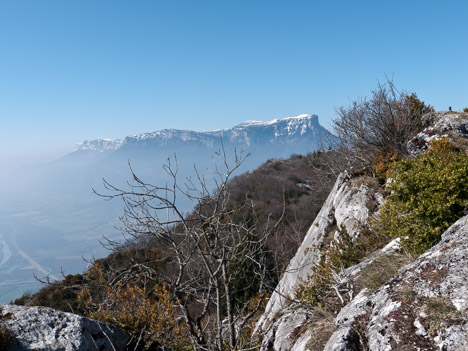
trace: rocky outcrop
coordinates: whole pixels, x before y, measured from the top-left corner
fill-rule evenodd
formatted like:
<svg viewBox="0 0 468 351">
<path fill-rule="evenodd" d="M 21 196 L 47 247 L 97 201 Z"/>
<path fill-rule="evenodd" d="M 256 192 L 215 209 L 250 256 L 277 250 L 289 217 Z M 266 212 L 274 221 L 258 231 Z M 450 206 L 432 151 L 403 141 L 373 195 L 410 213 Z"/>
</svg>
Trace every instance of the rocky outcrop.
<svg viewBox="0 0 468 351">
<path fill-rule="evenodd" d="M 305 350 L 348 351 L 368 350 L 372 351 L 407 350 L 468 350 L 468 216 L 461 219 L 454 224 L 443 234 L 441 242 L 416 259 L 401 252 L 398 238 L 384 248 L 364 259 L 360 263 L 339 272 L 350 284 L 349 295 L 336 315 L 327 315 L 321 308 L 306 306 L 294 302 L 295 292 L 302 280 L 312 273 L 311 267 L 319 261 L 321 250 L 333 240 L 339 240 L 342 227 L 353 236 L 366 224 L 371 213 L 383 202 L 383 198 L 358 178 L 351 177 L 348 173 L 343 173 L 338 179 L 332 191 L 267 305 L 266 311 L 257 324 L 256 331 L 264 333 L 261 351 L 301 351 Z M 447 138 L 460 150 L 468 151 L 468 113 L 449 111 L 427 113 L 422 119 L 426 128 L 407 144 L 410 155 L 416 155 L 430 148 L 430 140 Z"/>
<path fill-rule="evenodd" d="M 298 335 L 298 329 L 293 333 L 294 329 L 285 321 L 289 318 L 297 319 L 299 315 L 303 315 L 306 321 L 305 315 L 292 305 L 297 287 L 312 273 L 312 266 L 320 258 L 320 247 L 327 244 L 339 235 L 340 230 L 344 229 L 353 236 L 358 234 L 363 225 L 366 225 L 368 218 L 383 201 L 383 196 L 367 185 L 346 172 L 339 176 L 331 192 L 305 237 L 295 256 L 291 261 L 277 288 L 270 298 L 265 311 L 256 326 L 256 333 L 265 333 L 266 337 L 263 343 L 265 351 L 272 345 L 274 350 L 284 350 L 299 349 L 297 344 L 303 344 L 300 338 L 296 337 L 291 338 L 291 333 Z M 281 338 L 276 337 L 281 334 Z M 294 339 L 293 343 L 289 342 Z"/>
<path fill-rule="evenodd" d="M 440 350 L 449 351 L 468 350 L 468 215 L 453 224 L 443 235 L 441 242 L 412 262 L 402 268 L 396 276 L 374 291 L 366 287 L 334 317 L 331 335 L 321 348 L 312 347 L 311 343 L 321 331 L 317 329 L 317 325 L 324 322 L 324 316 L 317 316 L 317 312 L 293 303 L 278 312 L 264 336 L 261 350 L 299 351 L 308 350 L 343 351 L 367 350 L 372 351 L 403 350 Z M 346 275 L 355 281 L 359 275 L 367 275 L 366 268 L 376 264 L 380 259 L 388 260 L 388 268 L 400 250 L 398 240 L 394 240 L 377 253 L 346 270 Z"/>
<path fill-rule="evenodd" d="M 362 350 L 362 343 L 358 333 L 351 326 L 354 321 L 350 316 L 359 316 L 365 313 L 362 307 L 367 301 L 368 289 L 363 289 L 353 300 L 342 309 L 336 318 L 323 310 L 319 309 L 308 309 L 297 303 L 293 303 L 285 309 L 281 310 L 263 338 L 261 350 L 266 351 L 272 350 L 277 351 L 285 351 L 322 350 L 326 343 L 327 350 Z M 346 279 L 357 283 L 364 276 L 372 273 L 368 268 L 374 266 L 378 263 L 380 267 L 384 266 L 386 261 L 400 255 L 401 250 L 399 239 L 395 239 L 379 251 L 363 260 L 358 264 L 345 270 L 342 276 Z"/>
<path fill-rule="evenodd" d="M 0 325 L 11 332 L 15 344 L 11 351 L 43 350 L 52 351 L 90 351 L 94 350 L 105 351 L 119 351 L 125 348 L 128 337 L 123 331 L 111 326 L 88 318 L 43 307 L 30 307 L 11 305 L 0 306 Z"/>
<path fill-rule="evenodd" d="M 429 141 L 443 137 L 450 138 L 453 143 L 462 149 L 466 149 L 468 145 L 462 140 L 468 138 L 468 113 L 455 111 L 439 111 L 429 113 L 423 116 L 423 123 L 429 127 L 427 127 L 408 142 L 407 147 L 408 151 L 413 155 L 419 154 L 429 148 Z"/>
<path fill-rule="evenodd" d="M 352 330 L 356 335 L 354 342 L 358 341 L 366 349 L 371 350 L 468 350 L 468 215 L 453 224 L 443 235 L 441 242 L 422 255 L 414 262 L 406 267 L 403 272 L 372 294 L 364 290 L 340 312 L 335 321 L 337 329 L 325 347 L 325 351 L 355 350 L 341 335 Z"/>
<path fill-rule="evenodd" d="M 295 291 L 303 278 L 312 273 L 311 267 L 320 257 L 320 246 L 328 245 L 329 240 L 339 240 L 340 228 L 345 228 L 354 235 L 365 225 L 371 213 L 369 202 L 374 201 L 374 210 L 382 201 L 381 196 L 359 180 L 346 173 L 339 177 L 331 193 L 280 283 L 268 304 L 267 309 L 257 325 L 257 333 L 263 333 L 262 351 L 292 351 L 315 350 L 338 351 L 368 350 L 372 351 L 403 350 L 468 350 L 468 216 L 464 217 L 451 226 L 443 235 L 441 242 L 416 259 L 402 253 L 398 238 L 358 264 L 344 270 L 343 276 L 354 284 L 356 295 L 334 316 L 320 315 L 320 309 L 308 308 L 294 301 Z M 370 284 L 377 276 L 378 284 Z"/>
<path fill-rule="evenodd" d="M 299 350 L 303 349 L 311 336 L 303 333 L 308 330 L 305 328 L 309 323 L 314 314 L 309 311 L 294 304 L 282 311 L 281 316 L 279 316 L 268 330 L 263 339 L 261 349 L 264 350 L 275 350 L 280 351 Z"/>
</svg>

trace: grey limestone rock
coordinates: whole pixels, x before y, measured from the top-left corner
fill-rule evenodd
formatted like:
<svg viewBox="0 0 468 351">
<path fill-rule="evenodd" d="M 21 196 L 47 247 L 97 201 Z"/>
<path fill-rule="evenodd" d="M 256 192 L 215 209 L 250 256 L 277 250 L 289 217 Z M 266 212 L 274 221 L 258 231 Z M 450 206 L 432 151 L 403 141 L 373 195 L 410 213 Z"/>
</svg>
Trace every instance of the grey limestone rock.
<svg viewBox="0 0 468 351">
<path fill-rule="evenodd" d="M 266 332 L 280 310 L 288 306 L 295 297 L 295 291 L 301 281 L 306 280 L 308 275 L 312 273 L 312 266 L 320 256 L 319 247 L 327 236 L 336 236 L 339 228 L 345 228 L 352 235 L 357 235 L 361 225 L 365 225 L 371 213 L 369 203 L 380 205 L 383 201 L 383 197 L 364 184 L 359 185 L 355 184 L 354 179 L 348 172 L 344 172 L 338 178 L 332 190 L 318 215 L 312 224 L 296 254 L 290 263 L 268 303 L 265 311 L 256 326 L 256 332 Z"/>
<path fill-rule="evenodd" d="M 352 236 L 358 235 L 363 226 L 367 224 L 368 218 L 383 201 L 382 195 L 363 183 L 356 182 L 356 178 L 347 172 L 343 172 L 338 178 L 330 194 L 309 230 L 295 256 L 291 261 L 277 288 L 270 298 L 265 311 L 256 326 L 255 333 L 265 333 L 261 350 L 290 351 L 305 350 L 313 332 L 308 326 L 312 313 L 306 318 L 305 310 L 292 302 L 295 297 L 295 292 L 300 283 L 311 274 L 313 265 L 320 257 L 320 247 L 326 238 L 328 240 L 339 239 L 340 229 L 344 228 Z M 301 328 L 297 326 L 298 317 L 303 319 Z M 290 337 L 292 329 L 294 337 Z"/>
<path fill-rule="evenodd" d="M 325 350 L 353 350 L 341 337 L 348 327 L 354 329 L 361 337 L 361 341 L 370 351 L 397 350 L 468 350 L 468 215 L 454 223 L 443 235 L 441 242 L 419 257 L 416 261 L 405 267 L 401 273 L 368 297 L 364 290 L 340 312 L 335 320 L 337 329 L 329 341 Z"/>
<path fill-rule="evenodd" d="M 438 111 L 426 114 L 423 118 L 423 122 L 429 126 L 410 140 L 407 145 L 407 149 L 411 155 L 416 155 L 428 149 L 430 141 L 444 137 L 454 138 L 452 137 L 468 138 L 468 113 L 452 111 Z"/>
<path fill-rule="evenodd" d="M 116 351 L 123 350 L 129 337 L 124 332 L 117 328 L 88 318 L 69 313 L 67 313 L 44 307 L 31 307 L 11 305 L 5 305 L 0 307 L 1 319 L 1 324 L 6 328 L 10 330 L 16 339 L 16 344 L 10 351 L 42 350 L 46 351 L 90 351 L 94 350 L 105 351 Z"/>
<path fill-rule="evenodd" d="M 303 336 L 302 332 L 306 331 L 308 322 L 311 316 L 311 313 L 305 309 L 292 305 L 288 308 L 284 310 L 282 315 L 277 319 L 272 327 L 268 331 L 263 339 L 261 347 L 261 351 L 273 350 L 280 351 L 288 351 L 293 349 L 294 345 L 298 344 L 305 346 L 309 338 Z M 301 348 L 296 347 L 299 351 Z"/>
</svg>

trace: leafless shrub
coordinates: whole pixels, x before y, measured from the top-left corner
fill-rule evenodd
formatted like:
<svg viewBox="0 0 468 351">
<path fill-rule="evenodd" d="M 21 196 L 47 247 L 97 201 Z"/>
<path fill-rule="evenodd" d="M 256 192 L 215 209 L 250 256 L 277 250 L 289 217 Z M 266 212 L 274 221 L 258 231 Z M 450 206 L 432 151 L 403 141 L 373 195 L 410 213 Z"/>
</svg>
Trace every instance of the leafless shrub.
<svg viewBox="0 0 468 351">
<path fill-rule="evenodd" d="M 379 154 L 395 154 L 403 157 L 408 154 L 406 146 L 409 139 L 423 128 L 422 115 L 434 109 L 419 100 L 416 94 L 398 90 L 389 78 L 384 84 L 379 83 L 369 98 L 364 98 L 354 101 L 350 105 L 337 108 L 338 118 L 334 120 L 335 133 L 340 139 L 342 149 L 346 151 L 357 165 L 365 166 L 372 165 L 375 157 Z"/>
<path fill-rule="evenodd" d="M 174 295 L 174 302 L 188 330 L 193 348 L 199 350 L 224 350 L 227 344 L 231 350 L 249 347 L 239 335 L 238 330 L 243 330 L 263 305 L 269 273 L 267 258 L 266 242 L 282 220 L 282 215 L 275 221 L 268 214 L 260 225 L 254 202 L 247 197 L 232 202 L 228 182 L 248 155 L 235 153 L 232 167 L 223 149 L 217 153 L 218 162 L 212 173 L 216 187 L 211 190 L 206 179 L 198 173 L 196 179 L 188 179 L 182 187 L 177 177 L 177 163 L 167 163 L 165 170 L 172 180 L 171 184 L 158 186 L 146 183 L 133 173 L 133 182 L 129 183 L 129 189 L 120 189 L 106 182 L 108 193 L 100 195 L 108 199 L 121 199 L 125 206 L 121 229 L 126 235 L 126 248 L 146 246 L 159 247 L 159 253 L 153 262 L 141 263 L 123 267 L 109 275 L 110 285 L 134 284 L 136 280 L 141 286 L 166 283 Z M 190 215 L 182 213 L 177 204 L 177 198 L 182 195 L 194 201 L 196 207 Z M 256 299 L 243 299 L 243 291 L 256 289 Z M 109 241 L 110 246 L 117 250 L 122 245 Z M 159 264 L 161 269 L 153 268 Z"/>
</svg>

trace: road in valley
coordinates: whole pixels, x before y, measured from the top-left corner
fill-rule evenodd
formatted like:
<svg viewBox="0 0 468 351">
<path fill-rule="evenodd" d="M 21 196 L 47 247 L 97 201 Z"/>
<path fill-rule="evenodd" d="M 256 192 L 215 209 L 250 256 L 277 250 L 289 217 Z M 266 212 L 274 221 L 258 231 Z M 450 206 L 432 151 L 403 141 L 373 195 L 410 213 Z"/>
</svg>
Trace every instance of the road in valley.
<svg viewBox="0 0 468 351">
<path fill-rule="evenodd" d="M 42 265 L 21 248 L 17 241 L 16 235 L 18 231 L 17 226 L 13 223 L 2 218 L 0 230 L 0 287 L 16 286 L 21 284 L 34 282 L 33 273 L 38 276 L 47 276 L 53 280 L 60 280 L 56 276 L 52 275 L 52 269 L 43 265 Z"/>
</svg>

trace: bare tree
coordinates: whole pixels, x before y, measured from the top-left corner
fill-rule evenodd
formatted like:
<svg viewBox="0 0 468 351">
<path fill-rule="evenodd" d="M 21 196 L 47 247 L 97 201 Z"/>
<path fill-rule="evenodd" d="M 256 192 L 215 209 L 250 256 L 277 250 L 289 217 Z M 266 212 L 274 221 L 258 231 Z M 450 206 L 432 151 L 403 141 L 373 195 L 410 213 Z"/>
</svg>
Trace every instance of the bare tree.
<svg viewBox="0 0 468 351">
<path fill-rule="evenodd" d="M 406 146 L 409 139 L 422 129 L 423 125 L 421 119 L 422 115 L 433 110 L 432 106 L 428 106 L 417 98 L 416 94 L 398 90 L 392 80 L 388 79 L 384 84 L 379 83 L 370 98 L 365 98 L 352 102 L 350 106 L 341 107 L 337 110 L 338 118 L 334 120 L 334 129 L 341 141 L 341 145 L 354 159 L 357 164 L 368 165 L 372 163 L 377 154 L 395 154 L 399 156 L 404 156 L 408 154 Z"/>
<path fill-rule="evenodd" d="M 118 188 L 104 182 L 109 193 L 100 195 L 108 199 L 120 198 L 125 204 L 124 214 L 121 218 L 122 229 L 126 236 L 125 247 L 148 245 L 156 246 L 161 254 L 151 263 L 124 268 L 113 274 L 113 284 L 120 285 L 142 279 L 157 284 L 166 284 L 174 294 L 178 310 L 188 330 L 192 345 L 197 350 L 224 350 L 227 343 L 231 350 L 249 347 L 239 331 L 244 329 L 262 305 L 268 277 L 266 241 L 279 223 L 270 221 L 260 227 L 254 204 L 247 198 L 241 203 L 231 201 L 227 183 L 248 155 L 236 152 L 231 166 L 223 148 L 216 154 L 217 160 L 212 171 L 213 183 L 197 172 L 195 179 L 188 180 L 180 187 L 177 175 L 177 163 L 169 163 L 163 167 L 173 182 L 159 186 L 145 183 L 132 172 L 133 181 L 128 183 L 129 189 Z M 177 202 L 179 196 L 185 196 L 195 203 L 195 210 L 187 216 L 179 208 Z M 253 289 L 257 290 L 256 299 L 243 299 L 240 290 Z M 121 247 L 121 243 L 109 242 L 114 249 Z M 165 267 L 155 270 L 155 263 Z M 215 184 L 212 191 L 209 184 Z M 239 279 L 243 282 L 239 288 Z"/>
</svg>

